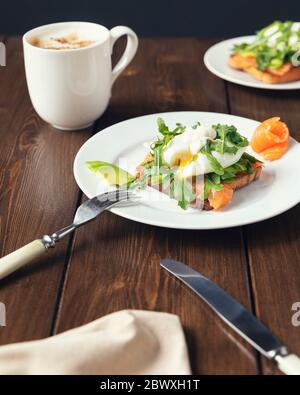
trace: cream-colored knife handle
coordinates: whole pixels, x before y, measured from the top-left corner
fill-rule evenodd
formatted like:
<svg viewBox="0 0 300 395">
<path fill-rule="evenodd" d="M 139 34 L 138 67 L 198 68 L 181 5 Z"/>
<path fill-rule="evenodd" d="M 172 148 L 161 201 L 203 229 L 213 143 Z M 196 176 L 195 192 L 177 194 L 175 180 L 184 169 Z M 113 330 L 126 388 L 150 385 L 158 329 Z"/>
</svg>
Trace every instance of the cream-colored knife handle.
<svg viewBox="0 0 300 395">
<path fill-rule="evenodd" d="M 286 356 L 277 356 L 276 359 L 279 369 L 284 373 L 288 375 L 300 375 L 300 358 L 294 354 L 290 354 Z"/>
<path fill-rule="evenodd" d="M 2 279 L 23 266 L 34 260 L 40 256 L 47 251 L 41 239 L 38 239 L 34 241 L 0 259 L 0 279 Z"/>
</svg>

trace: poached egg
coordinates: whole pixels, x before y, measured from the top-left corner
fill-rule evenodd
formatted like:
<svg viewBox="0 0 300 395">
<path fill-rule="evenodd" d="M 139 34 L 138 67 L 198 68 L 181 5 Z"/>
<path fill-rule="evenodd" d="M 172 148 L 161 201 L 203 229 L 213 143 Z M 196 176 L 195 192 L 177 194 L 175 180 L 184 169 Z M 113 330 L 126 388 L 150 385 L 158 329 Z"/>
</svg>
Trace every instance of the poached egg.
<svg viewBox="0 0 300 395">
<path fill-rule="evenodd" d="M 183 133 L 174 137 L 163 151 L 163 159 L 164 163 L 171 167 L 175 166 L 179 166 L 178 171 L 182 178 L 186 178 L 199 175 L 203 175 L 214 171 L 209 160 L 206 155 L 199 152 L 206 144 L 208 140 L 214 140 L 217 135 L 215 129 L 211 127 L 199 126 L 196 128 L 186 128 Z M 223 168 L 228 167 L 239 161 L 239 160 L 247 148 L 245 147 L 237 149 L 239 150 L 234 154 L 225 153 L 221 154 L 215 151 L 211 152 Z"/>
</svg>

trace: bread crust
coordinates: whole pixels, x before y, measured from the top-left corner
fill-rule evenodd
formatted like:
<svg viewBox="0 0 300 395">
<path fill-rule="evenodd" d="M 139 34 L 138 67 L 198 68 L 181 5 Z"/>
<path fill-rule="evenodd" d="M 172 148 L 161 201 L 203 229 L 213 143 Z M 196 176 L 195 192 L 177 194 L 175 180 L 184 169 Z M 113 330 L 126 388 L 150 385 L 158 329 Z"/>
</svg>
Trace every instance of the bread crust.
<svg viewBox="0 0 300 395">
<path fill-rule="evenodd" d="M 281 76 L 277 76 L 268 72 L 258 70 L 258 69 L 253 67 L 245 70 L 248 73 L 257 79 L 263 82 L 270 84 L 275 84 L 291 82 L 300 80 L 300 67 L 293 67 L 285 74 Z"/>
<path fill-rule="evenodd" d="M 271 84 L 275 84 L 291 82 L 300 80 L 300 67 L 294 67 L 289 64 L 284 65 L 291 67 L 286 67 L 286 72 L 280 75 L 275 72 L 267 71 L 269 70 L 262 71 L 257 68 L 256 60 L 254 56 L 249 56 L 245 57 L 238 54 L 231 54 L 228 62 L 231 67 L 239 70 L 243 70 L 255 78 L 265 83 Z"/>
</svg>

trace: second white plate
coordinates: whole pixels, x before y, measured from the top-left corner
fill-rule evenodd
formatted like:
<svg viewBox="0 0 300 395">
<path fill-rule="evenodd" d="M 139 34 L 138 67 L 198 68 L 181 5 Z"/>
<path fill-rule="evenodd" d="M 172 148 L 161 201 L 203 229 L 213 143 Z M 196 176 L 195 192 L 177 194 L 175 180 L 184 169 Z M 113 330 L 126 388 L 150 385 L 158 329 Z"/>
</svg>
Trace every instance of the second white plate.
<svg viewBox="0 0 300 395">
<path fill-rule="evenodd" d="M 289 150 L 280 160 L 266 163 L 262 175 L 259 180 L 240 190 L 235 192 L 231 203 L 224 209 L 220 211 L 202 211 L 190 209 L 186 211 L 179 208 L 176 201 L 150 187 L 150 194 L 158 194 L 148 199 L 148 195 L 138 204 L 132 206 L 112 208 L 112 212 L 123 217 L 143 223 L 164 227 L 186 229 L 211 229 L 232 227 L 251 223 L 267 219 L 283 212 L 300 202 L 300 144 L 291 138 Z M 259 123 L 256 121 L 231 115 L 207 112 L 175 112 L 171 113 L 153 114 L 128 120 L 106 128 L 88 140 L 80 149 L 75 159 L 74 166 L 74 173 L 76 181 L 81 189 L 89 198 L 101 193 L 108 188 L 97 174 L 91 172 L 86 165 L 86 161 L 94 161 L 98 160 L 114 163 L 133 174 L 136 166 L 146 157 L 147 149 L 143 146 L 144 142 L 156 139 L 158 134 L 156 121 L 160 115 L 172 128 L 178 122 L 187 125 L 192 125 L 199 121 L 204 125 L 223 124 L 235 125 L 241 134 L 250 139 L 253 132 Z M 255 154 L 249 149 L 249 153 Z"/>
<path fill-rule="evenodd" d="M 212 73 L 225 80 L 238 84 L 250 87 L 256 88 L 276 90 L 291 90 L 300 89 L 300 81 L 278 84 L 267 84 L 257 80 L 246 72 L 235 70 L 228 65 L 228 60 L 234 45 L 244 42 L 251 42 L 256 36 L 245 36 L 231 39 L 220 42 L 214 45 L 207 50 L 204 56 L 204 62 L 206 66 Z"/>
</svg>

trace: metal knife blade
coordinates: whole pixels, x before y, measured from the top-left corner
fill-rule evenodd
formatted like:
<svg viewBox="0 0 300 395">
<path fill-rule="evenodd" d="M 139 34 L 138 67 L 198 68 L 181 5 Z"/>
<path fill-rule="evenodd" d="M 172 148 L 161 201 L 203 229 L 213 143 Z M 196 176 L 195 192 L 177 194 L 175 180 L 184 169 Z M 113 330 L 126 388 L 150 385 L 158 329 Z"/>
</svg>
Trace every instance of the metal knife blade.
<svg viewBox="0 0 300 395">
<path fill-rule="evenodd" d="M 287 350 L 275 336 L 271 333 L 269 329 L 265 326 L 241 304 L 213 282 L 188 266 L 180 262 L 169 259 L 162 259 L 161 266 L 179 279 L 190 288 L 214 310 L 226 323 L 244 338 L 255 348 L 269 359 L 274 359 L 278 354 L 283 356 L 288 354 Z"/>
</svg>

